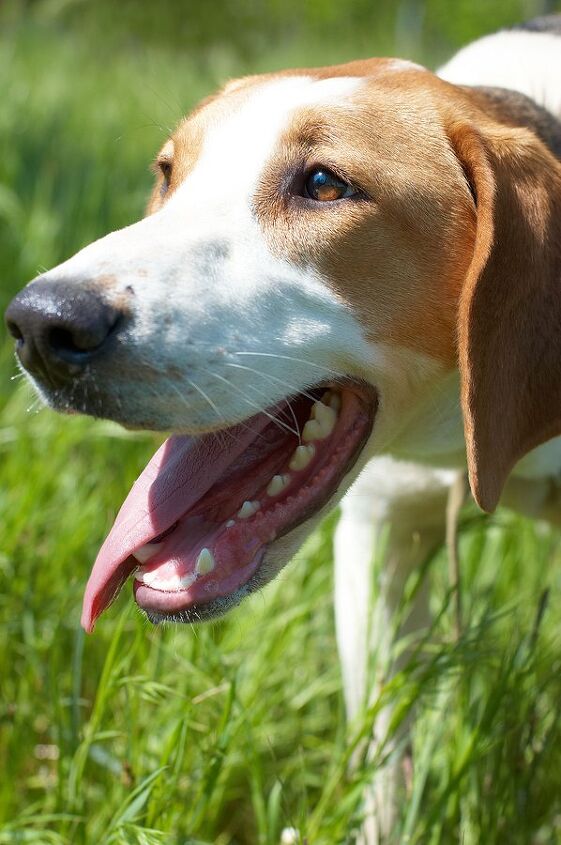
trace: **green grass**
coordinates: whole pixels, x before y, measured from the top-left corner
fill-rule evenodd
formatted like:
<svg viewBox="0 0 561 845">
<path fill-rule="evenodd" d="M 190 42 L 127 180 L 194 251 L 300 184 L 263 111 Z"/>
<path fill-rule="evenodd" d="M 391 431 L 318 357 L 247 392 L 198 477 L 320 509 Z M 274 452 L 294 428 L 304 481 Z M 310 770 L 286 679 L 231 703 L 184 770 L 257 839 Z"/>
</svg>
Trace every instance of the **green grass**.
<svg viewBox="0 0 561 845">
<path fill-rule="evenodd" d="M 277 581 L 217 625 L 153 629 L 135 612 L 128 588 L 88 638 L 79 627 L 81 596 L 91 563 L 121 501 L 158 441 L 154 437 L 127 434 L 111 424 L 59 417 L 39 409 L 29 389 L 17 382 L 10 343 L 0 346 L 0 843 L 92 843 L 215 843 L 219 845 L 276 845 L 283 827 L 294 826 L 314 845 L 349 842 L 360 820 L 360 790 L 384 756 L 349 774 L 348 757 L 368 729 L 371 711 L 360 725 L 345 726 L 333 626 L 330 540 L 334 519 L 317 533 Z M 503 512 L 488 520 L 467 509 L 461 543 L 466 628 L 456 643 L 444 550 L 427 567 L 433 582 L 434 629 L 403 672 L 383 690 L 380 702 L 394 701 L 398 722 L 415 703 L 418 717 L 414 734 L 415 776 L 401 806 L 399 843 L 561 843 L 561 554 L 558 534 Z M 149 185 L 148 163 L 170 123 L 225 76 L 245 70 L 240 60 L 220 50 L 202 63 L 153 48 L 100 57 L 86 40 L 68 40 L 52 31 L 27 26 L 0 40 L 0 79 L 5 80 L 0 119 L 0 305 L 41 268 L 56 263 L 93 238 L 140 215 Z M 298 60 L 297 48 L 279 49 L 267 62 L 276 67 Z M 334 46 L 325 49 L 325 59 L 339 58 Z"/>
</svg>

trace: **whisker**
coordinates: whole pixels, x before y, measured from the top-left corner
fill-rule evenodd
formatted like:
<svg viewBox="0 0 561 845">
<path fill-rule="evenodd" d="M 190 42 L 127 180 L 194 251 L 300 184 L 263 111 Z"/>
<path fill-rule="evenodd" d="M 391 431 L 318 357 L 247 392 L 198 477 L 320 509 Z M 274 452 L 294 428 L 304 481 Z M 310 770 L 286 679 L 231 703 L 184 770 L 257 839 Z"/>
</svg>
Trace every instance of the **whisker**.
<svg viewBox="0 0 561 845">
<path fill-rule="evenodd" d="M 288 411 L 294 423 L 294 429 L 289 429 L 298 436 L 299 442 L 301 445 L 301 433 L 298 426 L 298 422 L 296 416 L 289 399 L 287 397 L 286 402 L 286 408 L 280 409 L 276 415 L 276 417 L 279 421 L 283 421 L 283 417 L 288 417 Z M 260 396 L 267 397 L 267 394 L 253 385 L 246 385 L 246 388 L 258 393 Z M 290 428 L 290 423 L 288 422 L 285 424 Z"/>
<path fill-rule="evenodd" d="M 191 387 L 195 389 L 203 398 L 210 406 L 221 420 L 226 419 L 222 413 L 210 397 L 206 394 L 204 390 L 191 379 L 187 378 L 187 381 Z"/>
<path fill-rule="evenodd" d="M 275 415 L 270 412 L 246 393 L 239 387 L 223 376 L 205 368 L 205 373 L 227 385 L 238 392 L 245 403 L 267 417 L 278 427 L 297 437 L 301 443 L 301 435 L 296 416 L 289 399 L 286 399 L 286 406 Z M 301 393 L 314 402 L 316 397 L 304 391 L 298 390 L 295 386 L 272 375 L 256 370 L 251 367 L 230 363 L 225 365 L 254 373 L 271 382 L 279 383 L 296 393 Z M 190 378 L 186 377 L 186 381 L 207 403 L 221 421 L 227 422 L 227 418 L 214 401 L 200 386 Z M 143 357 L 139 356 L 141 365 L 157 375 L 164 375 L 164 371 Z M 176 385 L 168 380 L 168 385 L 179 397 L 188 410 L 192 411 L 192 407 Z M 222 439 L 224 435 L 236 439 L 233 434 L 226 428 L 212 433 L 223 447 Z M 252 391 L 264 397 L 267 395 L 254 385 L 246 385 Z M 156 400 L 159 396 L 159 392 L 151 385 L 146 385 Z M 294 426 L 281 418 L 290 415 Z M 237 424 L 248 430 L 252 427 L 242 422 Z M 256 432 L 257 438 L 262 436 L 260 432 Z"/>
<path fill-rule="evenodd" d="M 32 401 L 32 403 L 26 409 L 26 414 L 38 414 L 42 410 L 43 406 L 40 400 L 37 398 Z"/>
<path fill-rule="evenodd" d="M 291 404 L 290 399 L 287 399 L 286 401 L 288 409 L 291 415 L 294 422 L 295 428 L 297 429 L 298 433 L 299 444 L 302 445 L 301 433 L 299 429 L 297 419 L 293 408 Z"/>
<path fill-rule="evenodd" d="M 280 384 L 286 387 L 294 393 L 303 395 L 311 401 L 316 402 L 316 397 L 304 390 L 300 390 L 292 384 L 271 374 L 246 366 L 232 363 L 226 363 L 225 366 L 251 372 L 262 377 Z"/>
<path fill-rule="evenodd" d="M 266 416 L 275 424 L 280 428 L 285 430 L 294 435 L 300 437 L 299 430 L 293 430 L 288 424 L 284 423 L 276 416 L 272 414 L 252 399 L 238 386 L 233 384 L 226 378 L 216 373 L 209 371 L 210 375 L 218 379 L 226 384 L 231 388 L 236 390 L 241 396 L 244 402 L 255 408 Z"/>
<path fill-rule="evenodd" d="M 199 385 L 192 380 L 187 378 L 186 380 L 192 388 L 196 390 L 205 400 L 215 412 L 219 418 L 226 423 L 226 418 L 214 402 Z M 226 428 L 220 430 L 209 432 L 217 441 L 222 448 L 226 448 L 228 438 L 232 442 L 236 442 L 239 438 Z M 170 387 L 179 397 L 189 412 L 192 412 L 192 407 L 185 396 L 181 392 L 177 386 L 171 382 L 169 382 Z M 152 393 L 157 401 L 161 397 L 157 390 L 152 389 Z M 145 362 L 147 366 L 155 372 L 161 372 L 155 367 L 147 362 Z M 244 427 L 249 429 L 249 425 Z"/>
<path fill-rule="evenodd" d="M 248 351 L 232 352 L 232 354 L 239 356 L 254 356 L 280 359 L 303 364 L 320 369 L 336 377 L 344 378 L 345 374 L 324 365 L 304 359 L 299 358 L 292 356 L 275 353 L 258 352 Z"/>
<path fill-rule="evenodd" d="M 199 393 L 215 412 L 221 421 L 226 422 L 226 419 L 224 415 L 220 410 L 215 403 L 206 393 L 202 388 L 191 379 L 187 378 L 187 382 Z M 237 439 L 231 432 L 226 429 L 212 432 L 222 448 L 226 447 L 223 438 L 226 436 L 235 441 Z"/>
<path fill-rule="evenodd" d="M 190 379 L 186 379 L 190 386 L 199 392 L 221 420 L 223 417 L 219 410 L 209 397 L 204 392 L 201 388 Z M 188 400 L 176 385 L 171 382 L 169 384 L 171 388 L 177 395 L 185 406 L 188 412 L 192 412 L 192 407 Z M 227 432 L 221 432 L 213 431 L 212 434 L 220 444 L 221 448 L 224 448 L 224 443 L 220 436 Z M 153 391 L 153 394 L 157 400 L 161 398 L 158 391 Z"/>
</svg>

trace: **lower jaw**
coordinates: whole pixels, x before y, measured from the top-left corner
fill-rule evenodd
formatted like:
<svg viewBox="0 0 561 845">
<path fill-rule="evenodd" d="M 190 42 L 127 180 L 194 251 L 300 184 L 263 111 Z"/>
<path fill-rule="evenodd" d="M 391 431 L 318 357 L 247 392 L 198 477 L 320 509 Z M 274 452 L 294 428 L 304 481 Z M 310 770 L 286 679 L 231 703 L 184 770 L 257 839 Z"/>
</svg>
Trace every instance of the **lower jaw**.
<svg viewBox="0 0 561 845">
<path fill-rule="evenodd" d="M 145 611 L 150 621 L 157 623 L 165 620 L 187 622 L 199 621 L 203 619 L 214 618 L 225 613 L 232 607 L 239 603 L 249 590 L 249 585 L 260 567 L 265 553 L 264 549 L 239 573 L 244 580 L 242 585 L 230 591 L 225 590 L 223 595 L 215 596 L 207 601 L 188 598 L 187 591 L 165 592 L 150 587 L 135 580 L 133 588 L 135 601 L 141 609 Z"/>
<path fill-rule="evenodd" d="M 244 585 L 227 595 L 215 598 L 207 602 L 195 602 L 185 605 L 185 598 L 177 602 L 177 606 L 174 610 L 167 605 L 160 608 L 155 594 L 158 592 L 135 581 L 133 589 L 136 603 L 151 623 L 155 625 L 166 623 L 190 624 L 219 618 L 238 605 L 248 595 L 262 586 L 262 581 L 257 577 L 259 570 L 259 562 L 255 573 Z"/>
<path fill-rule="evenodd" d="M 247 595 L 267 583 L 281 567 L 277 566 L 272 574 L 265 571 L 268 567 L 262 567 L 268 549 L 285 535 L 290 535 L 300 525 L 309 521 L 315 523 L 314 517 L 331 501 L 335 498 L 342 480 L 350 471 L 360 456 L 371 432 L 377 408 L 377 396 L 371 388 L 362 390 L 369 395 L 368 414 L 364 414 L 361 426 L 351 451 L 330 481 L 328 487 L 316 494 L 311 507 L 304 508 L 302 513 L 295 515 L 278 533 L 263 540 L 256 548 L 251 558 L 235 568 L 227 567 L 226 574 L 221 573 L 218 588 L 214 576 L 205 576 L 188 588 L 168 591 L 152 587 L 135 579 L 134 584 L 134 597 L 140 609 L 144 611 L 150 621 L 156 624 L 163 622 L 193 622 L 219 617 L 239 603 Z M 337 454 L 341 439 L 334 444 L 334 454 Z M 251 526 L 244 522 L 243 528 L 246 532 Z M 260 533 L 256 524 L 255 533 Z"/>
</svg>

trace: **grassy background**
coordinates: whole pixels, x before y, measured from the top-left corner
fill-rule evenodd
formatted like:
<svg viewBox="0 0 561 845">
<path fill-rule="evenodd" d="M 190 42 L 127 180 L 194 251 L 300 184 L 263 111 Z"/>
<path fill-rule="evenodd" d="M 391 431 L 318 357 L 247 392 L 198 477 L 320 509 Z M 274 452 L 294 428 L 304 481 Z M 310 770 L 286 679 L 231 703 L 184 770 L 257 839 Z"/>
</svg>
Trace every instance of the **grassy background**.
<svg viewBox="0 0 561 845">
<path fill-rule="evenodd" d="M 2 334 L 0 348 L 0 843 L 183 843 L 274 845 L 285 826 L 296 826 L 309 843 L 348 843 L 360 819 L 360 789 L 382 757 L 348 774 L 348 755 L 368 729 L 371 712 L 360 725 L 345 726 L 332 616 L 331 519 L 274 584 L 218 625 L 176 630 L 150 628 L 133 608 L 129 589 L 101 621 L 94 636 L 86 638 L 78 624 L 82 592 L 90 565 L 118 506 L 158 441 L 85 419 L 62 419 L 38 407 L 28 387 L 18 382 L 10 344 Z M 264 14 L 259 4 L 218 0 L 203 13 L 203 4 L 38 1 L 3 4 L 0 19 L 0 307 L 26 281 L 96 237 L 139 217 L 150 185 L 148 163 L 170 127 L 195 102 L 230 75 L 294 64 L 326 63 L 378 52 L 405 54 L 432 63 L 466 39 L 546 8 L 541 2 L 458 3 L 453 16 L 444 0 L 392 3 L 271 3 Z M 486 520 L 467 510 L 461 543 L 467 626 L 459 642 L 455 641 L 443 550 L 419 577 L 432 576 L 435 623 L 423 663 L 414 658 L 374 705 L 393 699 L 399 721 L 416 700 L 419 717 L 413 740 L 417 766 L 402 812 L 396 841 L 423 843 L 561 843 L 561 575 L 559 535 L 504 512 Z"/>
</svg>

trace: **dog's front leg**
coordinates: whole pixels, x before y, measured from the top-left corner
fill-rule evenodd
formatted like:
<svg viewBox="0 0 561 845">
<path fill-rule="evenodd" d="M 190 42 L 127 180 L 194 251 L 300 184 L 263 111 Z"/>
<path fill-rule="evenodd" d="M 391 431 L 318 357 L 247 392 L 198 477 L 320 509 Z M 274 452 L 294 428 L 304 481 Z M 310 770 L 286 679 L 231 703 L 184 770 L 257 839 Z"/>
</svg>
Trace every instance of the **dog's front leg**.
<svg viewBox="0 0 561 845">
<path fill-rule="evenodd" d="M 338 646 L 341 660 L 346 707 L 351 729 L 364 717 L 366 707 L 376 701 L 383 687 L 408 658 L 407 650 L 394 659 L 394 646 L 398 640 L 425 628 L 429 622 L 426 577 L 416 590 L 401 619 L 403 592 L 409 576 L 444 539 L 446 502 L 449 486 L 455 476 L 453 471 L 432 469 L 380 457 L 371 462 L 345 499 L 335 539 L 335 602 Z M 366 845 L 391 842 L 396 820 L 396 809 L 404 788 L 404 749 L 408 725 L 403 723 L 399 731 L 387 737 L 393 708 L 390 702 L 379 712 L 373 726 L 367 756 L 372 762 L 379 757 L 386 762 L 377 769 L 364 800 L 364 825 L 360 841 Z M 355 755 L 355 763 L 364 753 Z"/>
</svg>

